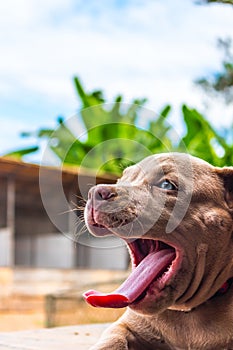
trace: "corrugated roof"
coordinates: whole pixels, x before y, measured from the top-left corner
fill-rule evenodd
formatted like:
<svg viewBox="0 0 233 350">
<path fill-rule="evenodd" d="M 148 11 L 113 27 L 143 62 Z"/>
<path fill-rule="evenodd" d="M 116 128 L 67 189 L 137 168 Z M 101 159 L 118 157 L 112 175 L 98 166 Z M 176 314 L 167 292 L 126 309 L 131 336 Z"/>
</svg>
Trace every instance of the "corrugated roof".
<svg viewBox="0 0 233 350">
<path fill-rule="evenodd" d="M 0 184 L 4 189 L 6 184 L 4 180 L 10 178 L 14 179 L 16 206 L 19 208 L 27 208 L 27 210 L 34 210 L 41 209 L 42 205 L 41 198 L 41 190 L 52 198 L 56 197 L 58 191 L 62 190 L 69 197 L 71 192 L 75 196 L 77 195 L 85 198 L 90 187 L 96 184 L 103 183 L 114 183 L 117 179 L 112 175 L 104 175 L 98 176 L 92 171 L 80 169 L 79 167 L 63 167 L 63 168 L 47 166 L 41 166 L 37 164 L 26 163 L 13 159 L 2 157 L 0 157 Z M 0 197 L 0 202 L 4 202 L 6 198 L 3 194 Z"/>
<path fill-rule="evenodd" d="M 20 179 L 25 180 L 32 181 L 39 178 L 39 174 L 43 171 L 43 174 L 48 174 L 51 178 L 56 175 L 62 171 L 63 183 L 69 182 L 74 180 L 74 177 L 78 176 L 93 177 L 97 177 L 98 181 L 96 182 L 112 182 L 118 178 L 111 174 L 102 174 L 97 176 L 96 172 L 92 171 L 88 169 L 82 169 L 77 166 L 64 166 L 60 167 L 50 166 L 42 166 L 37 164 L 27 163 L 10 158 L 0 157 L 0 176 L 5 176 L 7 177 L 12 176 L 20 180 Z"/>
</svg>

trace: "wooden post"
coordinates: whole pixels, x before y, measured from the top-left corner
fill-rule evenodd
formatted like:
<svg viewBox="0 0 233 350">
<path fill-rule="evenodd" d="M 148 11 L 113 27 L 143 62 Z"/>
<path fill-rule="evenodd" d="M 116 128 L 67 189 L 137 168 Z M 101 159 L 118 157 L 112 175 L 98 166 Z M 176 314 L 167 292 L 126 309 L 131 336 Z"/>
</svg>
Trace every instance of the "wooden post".
<svg viewBox="0 0 233 350">
<path fill-rule="evenodd" d="M 9 267 L 13 267 L 15 263 L 15 179 L 12 177 L 8 177 L 7 186 L 7 226 L 9 230 L 10 235 L 9 240 Z"/>
<path fill-rule="evenodd" d="M 70 268 L 74 268 L 76 267 L 76 263 L 77 257 L 76 259 L 77 250 L 75 238 L 75 233 L 76 219 L 77 221 L 75 213 L 72 210 L 73 204 L 73 199 L 75 192 L 75 191 L 72 185 L 72 188 L 69 190 L 68 199 L 69 200 L 68 205 L 70 209 L 70 212 L 68 212 L 68 235 L 70 238 L 72 246 L 72 266 L 70 266 Z M 76 197 L 75 200 L 76 202 Z"/>
</svg>

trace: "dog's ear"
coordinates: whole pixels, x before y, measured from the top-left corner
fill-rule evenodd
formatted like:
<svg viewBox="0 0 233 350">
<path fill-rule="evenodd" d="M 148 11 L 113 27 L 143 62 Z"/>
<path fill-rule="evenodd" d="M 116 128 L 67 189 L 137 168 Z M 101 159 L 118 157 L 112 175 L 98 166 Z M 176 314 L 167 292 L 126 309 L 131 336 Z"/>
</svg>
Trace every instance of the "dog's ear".
<svg viewBox="0 0 233 350">
<path fill-rule="evenodd" d="M 223 177 L 223 181 L 225 189 L 225 198 L 228 205 L 230 209 L 233 209 L 233 167 L 225 167 L 221 169 L 221 176 Z"/>
</svg>

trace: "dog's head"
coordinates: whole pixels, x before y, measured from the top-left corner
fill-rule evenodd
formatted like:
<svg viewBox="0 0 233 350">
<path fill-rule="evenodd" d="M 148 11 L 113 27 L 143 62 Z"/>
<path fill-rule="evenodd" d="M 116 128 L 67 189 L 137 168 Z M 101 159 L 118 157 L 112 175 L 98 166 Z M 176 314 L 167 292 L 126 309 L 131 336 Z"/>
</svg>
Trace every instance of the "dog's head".
<svg viewBox="0 0 233 350">
<path fill-rule="evenodd" d="M 233 276 L 233 168 L 216 168 L 204 161 L 186 154 L 172 153 L 149 156 L 139 163 L 126 169 L 116 185 L 99 185 L 92 188 L 89 192 L 89 197 L 85 211 L 85 218 L 88 229 L 96 236 L 102 236 L 114 234 L 124 239 L 129 249 L 132 261 L 132 273 L 124 283 L 115 292 L 108 294 L 102 294 L 91 290 L 85 294 L 87 301 L 96 306 L 113 307 L 122 307 L 127 305 L 138 312 L 150 314 L 170 308 L 187 310 L 197 306 L 212 297 L 226 280 Z"/>
</svg>

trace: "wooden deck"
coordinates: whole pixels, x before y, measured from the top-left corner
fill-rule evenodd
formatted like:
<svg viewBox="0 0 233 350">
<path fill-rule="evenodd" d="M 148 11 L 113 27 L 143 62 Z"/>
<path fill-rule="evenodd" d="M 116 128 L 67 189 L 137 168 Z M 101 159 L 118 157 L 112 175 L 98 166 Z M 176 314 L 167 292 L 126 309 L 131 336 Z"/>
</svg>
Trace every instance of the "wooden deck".
<svg viewBox="0 0 233 350">
<path fill-rule="evenodd" d="M 64 327 L 60 327 L 48 329 L 42 329 L 30 331 L 24 331 L 4 333 L 0 333 L 0 350 L 62 350 L 66 349 L 73 350 L 88 350 L 90 346 L 94 344 L 98 339 L 102 332 L 108 325 L 106 324 L 92 324 L 94 325 L 74 326 Z"/>
</svg>

